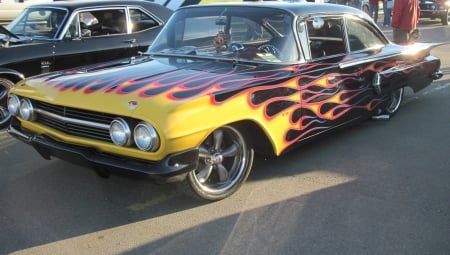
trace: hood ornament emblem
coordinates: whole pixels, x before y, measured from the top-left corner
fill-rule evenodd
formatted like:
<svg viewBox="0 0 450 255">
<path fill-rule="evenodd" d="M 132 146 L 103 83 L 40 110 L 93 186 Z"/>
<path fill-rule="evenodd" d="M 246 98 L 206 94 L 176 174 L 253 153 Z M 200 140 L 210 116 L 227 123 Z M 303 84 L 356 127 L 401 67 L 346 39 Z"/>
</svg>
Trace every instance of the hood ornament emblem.
<svg viewBox="0 0 450 255">
<path fill-rule="evenodd" d="M 139 105 L 139 102 L 135 100 L 130 100 L 132 101 L 128 101 L 128 108 L 132 110 L 136 109 Z"/>
</svg>

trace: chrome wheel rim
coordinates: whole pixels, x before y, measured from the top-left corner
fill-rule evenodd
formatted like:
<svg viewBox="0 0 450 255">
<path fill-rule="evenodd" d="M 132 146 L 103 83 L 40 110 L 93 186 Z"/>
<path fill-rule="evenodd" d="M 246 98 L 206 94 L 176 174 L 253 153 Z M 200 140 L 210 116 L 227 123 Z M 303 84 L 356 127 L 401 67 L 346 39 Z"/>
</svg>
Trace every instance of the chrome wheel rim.
<svg viewBox="0 0 450 255">
<path fill-rule="evenodd" d="M 390 114 L 394 113 L 399 109 L 402 99 L 404 89 L 402 88 L 399 89 L 394 91 L 389 95 L 388 104 L 386 108 L 386 111 Z"/>
<path fill-rule="evenodd" d="M 225 126 L 213 132 L 202 144 L 199 149 L 199 165 L 192 177 L 200 189 L 207 193 L 216 195 L 226 192 L 234 187 L 239 181 L 245 173 L 246 168 L 248 164 L 248 159 L 249 153 L 244 139 L 241 133 L 233 127 Z"/>
<path fill-rule="evenodd" d="M 11 115 L 8 110 L 7 105 L 7 98 L 8 90 L 9 88 L 4 85 L 0 83 L 0 126 L 7 122 L 10 119 Z"/>
</svg>

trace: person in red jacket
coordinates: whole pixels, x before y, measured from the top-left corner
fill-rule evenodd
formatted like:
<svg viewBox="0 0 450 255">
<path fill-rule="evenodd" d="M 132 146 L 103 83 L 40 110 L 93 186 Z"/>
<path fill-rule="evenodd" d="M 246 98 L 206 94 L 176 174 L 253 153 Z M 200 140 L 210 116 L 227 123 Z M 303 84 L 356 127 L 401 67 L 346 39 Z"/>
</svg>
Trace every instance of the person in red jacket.
<svg viewBox="0 0 450 255">
<path fill-rule="evenodd" d="M 419 20 L 420 12 L 419 1 L 415 0 L 395 0 L 393 10 L 392 17 L 393 39 L 394 42 L 400 44 L 407 44 L 414 43 L 415 39 L 417 39 L 417 32 L 418 34 L 417 25 Z"/>
</svg>

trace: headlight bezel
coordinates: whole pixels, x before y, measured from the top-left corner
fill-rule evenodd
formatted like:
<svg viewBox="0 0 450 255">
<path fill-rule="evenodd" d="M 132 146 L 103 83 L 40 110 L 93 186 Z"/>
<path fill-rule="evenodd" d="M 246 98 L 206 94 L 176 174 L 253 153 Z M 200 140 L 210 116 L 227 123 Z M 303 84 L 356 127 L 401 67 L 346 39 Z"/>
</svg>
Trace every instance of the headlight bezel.
<svg viewBox="0 0 450 255">
<path fill-rule="evenodd" d="M 109 131 L 110 137 L 113 143 L 119 146 L 124 147 L 129 147 L 132 143 L 133 142 L 131 130 L 129 125 L 127 121 L 126 121 L 122 118 L 118 117 L 111 121 Z M 117 135 L 117 131 L 122 133 L 122 137 L 118 137 Z M 119 128 L 119 130 L 114 130 L 115 128 Z"/>
<path fill-rule="evenodd" d="M 13 94 L 11 94 L 10 96 L 9 94 L 7 101 L 7 105 L 9 113 L 13 116 L 18 116 L 20 111 L 20 99 L 17 95 Z M 14 106 L 13 104 L 14 102 Z"/>
<path fill-rule="evenodd" d="M 26 98 L 22 98 L 20 101 L 19 114 L 20 117 L 25 120 L 29 121 L 33 121 L 36 119 L 37 115 L 35 110 L 33 104 L 30 99 Z"/>
<path fill-rule="evenodd" d="M 153 152 L 160 148 L 160 139 L 158 134 L 155 128 L 150 124 L 146 122 L 142 121 L 135 126 L 133 133 L 133 137 L 136 147 L 142 151 Z M 144 136 L 142 135 L 143 133 L 141 132 L 145 132 Z"/>
</svg>

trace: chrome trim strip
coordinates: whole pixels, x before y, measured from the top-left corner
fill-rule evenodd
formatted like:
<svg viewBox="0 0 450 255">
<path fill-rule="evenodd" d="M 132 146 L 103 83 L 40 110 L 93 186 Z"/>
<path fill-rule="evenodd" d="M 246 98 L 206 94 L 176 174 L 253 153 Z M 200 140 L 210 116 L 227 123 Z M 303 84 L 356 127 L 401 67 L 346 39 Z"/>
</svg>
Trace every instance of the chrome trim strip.
<svg viewBox="0 0 450 255">
<path fill-rule="evenodd" d="M 11 125 L 9 125 L 7 131 L 11 135 L 19 137 L 25 141 L 30 142 L 31 142 L 32 138 L 32 136 L 22 133 L 22 132 Z"/>
<path fill-rule="evenodd" d="M 378 57 L 374 57 L 372 56 L 368 57 L 353 61 L 350 61 L 342 63 L 339 64 L 339 68 L 342 69 L 348 68 L 350 67 L 359 65 L 375 61 L 380 61 L 384 59 L 391 58 L 402 54 L 400 53 L 396 53 L 392 54 L 385 55 Z"/>
<path fill-rule="evenodd" d="M 89 127 L 98 128 L 106 130 L 109 130 L 110 126 L 110 125 L 103 124 L 94 122 L 81 120 L 65 117 L 40 109 L 35 110 L 40 114 L 47 116 L 47 117 L 55 119 L 63 122 L 68 123 L 86 126 Z"/>
</svg>

